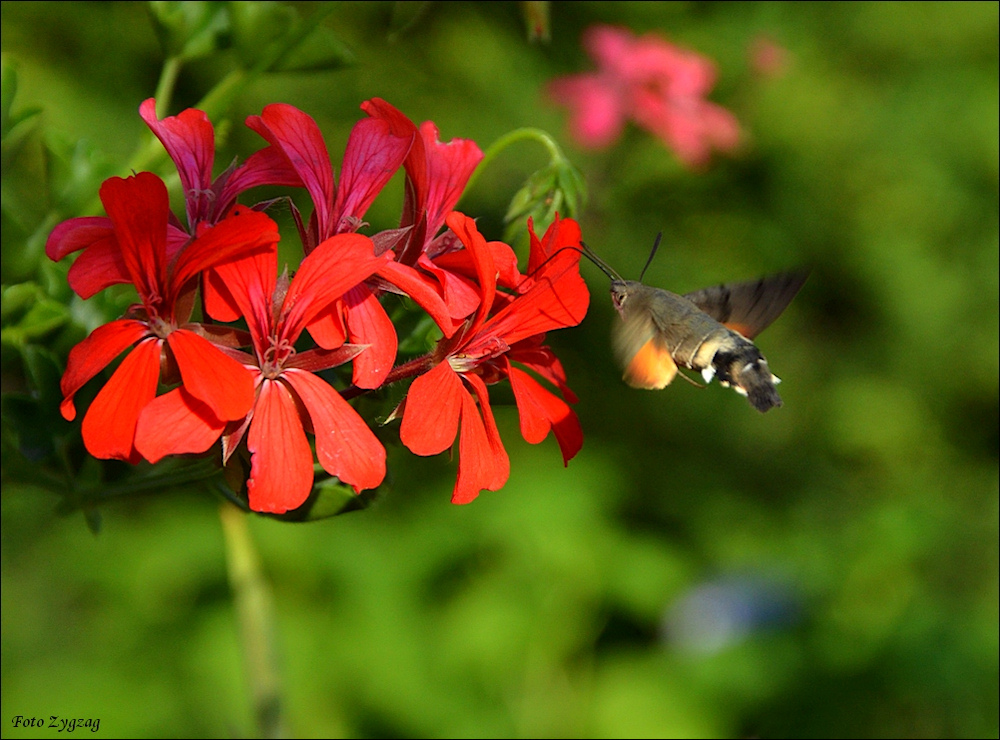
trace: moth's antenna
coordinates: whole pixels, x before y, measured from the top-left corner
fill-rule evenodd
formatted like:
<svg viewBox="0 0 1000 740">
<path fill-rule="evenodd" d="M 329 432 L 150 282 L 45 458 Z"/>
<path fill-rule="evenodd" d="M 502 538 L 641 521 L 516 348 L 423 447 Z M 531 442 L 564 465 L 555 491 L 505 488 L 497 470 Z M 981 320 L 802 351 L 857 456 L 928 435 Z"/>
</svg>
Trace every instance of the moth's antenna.
<svg viewBox="0 0 1000 740">
<path fill-rule="evenodd" d="M 622 281 L 621 277 L 618 273 L 599 257 L 594 252 L 592 249 L 581 240 L 580 244 L 582 248 L 581 253 L 588 257 L 603 272 L 612 280 Z"/>
<path fill-rule="evenodd" d="M 657 235 L 647 262 L 640 275 L 639 280 L 641 282 L 657 251 L 662 237 L 662 231 L 657 234 Z"/>
<path fill-rule="evenodd" d="M 574 251 L 593 259 L 593 255 L 589 254 L 583 249 L 579 247 L 568 245 L 560 248 L 550 255 L 530 273 L 523 276 L 524 279 L 518 284 L 518 289 L 529 279 L 533 278 L 539 272 L 550 262 L 555 259 L 558 255 L 567 250 Z"/>
</svg>

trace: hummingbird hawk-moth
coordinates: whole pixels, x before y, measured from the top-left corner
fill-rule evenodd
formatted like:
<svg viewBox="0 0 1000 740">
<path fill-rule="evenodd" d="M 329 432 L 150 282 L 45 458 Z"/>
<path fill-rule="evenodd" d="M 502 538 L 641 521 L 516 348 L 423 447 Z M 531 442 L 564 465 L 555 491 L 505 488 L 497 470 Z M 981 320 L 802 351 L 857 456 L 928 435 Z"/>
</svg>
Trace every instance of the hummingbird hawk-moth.
<svg viewBox="0 0 1000 740">
<path fill-rule="evenodd" d="M 771 371 L 761 352 L 751 340 L 778 317 L 798 292 L 809 274 L 803 270 L 786 272 L 746 282 L 724 284 L 682 295 L 645 285 L 640 281 L 625 280 L 582 242 L 584 252 L 611 280 L 611 298 L 622 320 L 613 331 L 614 352 L 624 371 L 624 378 L 631 386 L 646 389 L 663 389 L 678 373 L 678 366 L 699 372 L 707 384 L 716 376 L 724 387 L 732 387 L 747 398 L 753 407 L 762 413 L 783 403 L 774 386 L 781 381 Z M 643 273 L 652 261 L 660 242 L 659 234 Z"/>
</svg>

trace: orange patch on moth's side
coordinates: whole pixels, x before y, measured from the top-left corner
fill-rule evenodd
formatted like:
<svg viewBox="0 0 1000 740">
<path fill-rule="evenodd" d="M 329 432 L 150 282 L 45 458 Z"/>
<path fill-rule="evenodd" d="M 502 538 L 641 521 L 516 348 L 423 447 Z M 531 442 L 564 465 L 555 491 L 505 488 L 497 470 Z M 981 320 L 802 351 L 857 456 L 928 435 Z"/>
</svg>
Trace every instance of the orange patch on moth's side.
<svg viewBox="0 0 1000 740">
<path fill-rule="evenodd" d="M 724 326 L 729 329 L 738 333 L 748 339 L 753 339 L 755 333 L 749 325 L 733 322 L 731 323 L 723 323 Z"/>
<path fill-rule="evenodd" d="M 678 372 L 677 367 L 668 350 L 659 342 L 657 338 L 653 337 L 642 346 L 629 363 L 624 372 L 624 378 L 629 385 L 640 388 L 649 389 L 662 389 L 672 381 Z"/>
</svg>

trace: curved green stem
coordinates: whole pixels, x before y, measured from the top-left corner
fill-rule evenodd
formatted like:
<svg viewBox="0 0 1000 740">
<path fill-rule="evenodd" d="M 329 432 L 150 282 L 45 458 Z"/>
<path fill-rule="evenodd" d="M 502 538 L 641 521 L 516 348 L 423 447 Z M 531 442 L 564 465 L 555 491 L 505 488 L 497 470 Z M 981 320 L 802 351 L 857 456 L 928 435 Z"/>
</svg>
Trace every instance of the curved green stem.
<svg viewBox="0 0 1000 740">
<path fill-rule="evenodd" d="M 501 153 L 507 147 L 521 141 L 536 141 L 542 144 L 549 153 L 551 164 L 566 159 L 555 140 L 547 132 L 536 128 L 526 127 L 514 130 L 502 136 L 487 148 L 483 158 L 471 176 L 465 188 L 465 192 L 469 191 L 487 165 Z"/>
</svg>

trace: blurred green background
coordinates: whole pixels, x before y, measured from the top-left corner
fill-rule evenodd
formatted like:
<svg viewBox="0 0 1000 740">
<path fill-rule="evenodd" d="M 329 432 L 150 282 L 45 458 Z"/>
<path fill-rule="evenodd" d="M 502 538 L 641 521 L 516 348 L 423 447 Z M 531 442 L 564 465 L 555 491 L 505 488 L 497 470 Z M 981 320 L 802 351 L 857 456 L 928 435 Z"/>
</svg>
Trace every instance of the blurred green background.
<svg viewBox="0 0 1000 740">
<path fill-rule="evenodd" d="M 419 458 L 390 445 L 391 482 L 368 510 L 304 525 L 251 517 L 249 527 L 273 596 L 286 731 L 309 737 L 693 737 L 998 737 L 998 7 L 996 3 L 552 3 L 550 44 L 529 42 L 519 3 L 336 3 L 321 24 L 354 53 L 354 65 L 330 71 L 266 74 L 249 83 L 215 122 L 225 138 L 215 171 L 262 145 L 240 122 L 272 101 L 292 103 L 317 118 L 337 167 L 362 100 L 382 96 L 417 121 L 434 120 L 444 138 L 472 138 L 484 147 L 518 126 L 541 127 L 557 137 L 588 182 L 590 199 L 580 218 L 585 240 L 626 277 L 638 276 L 657 231 L 665 242 L 645 281 L 680 292 L 802 264 L 814 269 L 801 295 L 757 342 L 783 382 L 784 406 L 762 417 L 731 391 L 676 382 L 662 393 L 634 390 L 621 383 L 607 343 L 613 315 L 603 274 L 584 263 L 593 306 L 581 327 L 549 335 L 577 393 L 586 444 L 565 470 L 553 438 L 534 448 L 520 439 L 513 405 L 497 409 L 513 472 L 507 487 L 460 508 L 449 503 L 455 461 Z M 2 736 L 51 736 L 56 731 L 13 728 L 14 716 L 99 718 L 104 736 L 247 736 L 256 731 L 226 564 L 218 500 L 195 489 L 104 506 L 101 534 L 91 535 L 82 516 L 57 514 L 57 496 L 18 482 L 26 466 L 4 430 L 2 509 Z M 4 138 L 3 286 L 32 280 L 46 297 L 67 298 L 40 250 L 37 230 L 91 208 L 102 177 L 127 174 L 134 151 L 150 137 L 136 110 L 155 89 L 165 57 L 145 3 L 2 3 L 5 98 L 10 67 L 18 75 L 13 114 L 41 109 L 14 160 Z M 546 102 L 541 89 L 554 76 L 593 69 L 578 40 L 594 22 L 655 31 L 718 62 L 719 82 L 711 97 L 737 115 L 747 138 L 741 150 L 698 173 L 685 169 L 661 143 L 635 127 L 606 152 L 581 152 L 566 138 L 565 113 Z M 490 238 L 500 238 L 507 203 L 529 174 L 546 162 L 542 148 L 523 143 L 489 165 L 460 205 Z M 225 51 L 195 58 L 181 68 L 170 113 L 195 104 L 239 63 Z M 397 225 L 403 187 L 398 176 L 367 215 L 373 231 Z M 4 392 L 23 390 L 24 358 L 4 341 Z M 781 68 L 764 75 L 751 62 L 761 40 L 785 49 Z M 72 342 L 60 332 L 34 339 L 63 358 Z"/>
</svg>

